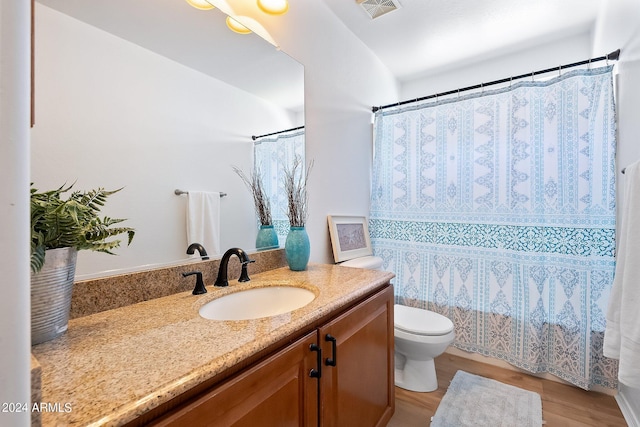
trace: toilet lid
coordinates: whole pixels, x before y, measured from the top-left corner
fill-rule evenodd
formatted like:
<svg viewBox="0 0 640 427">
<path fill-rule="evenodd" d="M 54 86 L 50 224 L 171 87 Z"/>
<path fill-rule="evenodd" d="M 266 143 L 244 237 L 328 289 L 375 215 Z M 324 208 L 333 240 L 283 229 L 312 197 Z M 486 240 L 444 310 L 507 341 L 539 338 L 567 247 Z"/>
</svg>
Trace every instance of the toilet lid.
<svg viewBox="0 0 640 427">
<path fill-rule="evenodd" d="M 399 305 L 394 305 L 394 327 L 410 333 L 421 335 L 443 335 L 447 334 L 453 330 L 454 326 L 450 319 L 437 313 L 427 310 Z"/>
<path fill-rule="evenodd" d="M 383 259 L 379 257 L 373 256 L 363 256 L 365 257 L 354 258 L 350 260 L 341 263 L 340 265 L 345 266 L 358 268 L 375 270 L 380 269 L 383 263 Z"/>
</svg>

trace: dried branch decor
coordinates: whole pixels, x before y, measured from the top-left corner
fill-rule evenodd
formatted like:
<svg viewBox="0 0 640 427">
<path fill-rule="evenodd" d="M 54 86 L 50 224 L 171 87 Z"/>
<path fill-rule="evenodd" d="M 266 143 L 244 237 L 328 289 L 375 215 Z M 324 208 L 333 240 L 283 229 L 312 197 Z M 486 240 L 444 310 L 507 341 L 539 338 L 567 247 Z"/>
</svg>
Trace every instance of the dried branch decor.
<svg viewBox="0 0 640 427">
<path fill-rule="evenodd" d="M 233 165 L 233 169 L 236 173 L 243 181 L 253 196 L 256 214 L 258 215 L 261 225 L 272 225 L 272 219 L 270 203 L 269 199 L 265 193 L 262 182 L 259 168 L 256 168 L 249 177 L 241 170 L 237 167 Z"/>
<path fill-rule="evenodd" d="M 288 211 L 287 213 L 291 227 L 304 227 L 308 217 L 308 204 L 307 185 L 309 174 L 313 165 L 313 160 L 309 163 L 305 172 L 302 160 L 299 156 L 296 156 L 290 170 L 287 168 L 284 169 L 284 187 L 288 200 Z"/>
</svg>

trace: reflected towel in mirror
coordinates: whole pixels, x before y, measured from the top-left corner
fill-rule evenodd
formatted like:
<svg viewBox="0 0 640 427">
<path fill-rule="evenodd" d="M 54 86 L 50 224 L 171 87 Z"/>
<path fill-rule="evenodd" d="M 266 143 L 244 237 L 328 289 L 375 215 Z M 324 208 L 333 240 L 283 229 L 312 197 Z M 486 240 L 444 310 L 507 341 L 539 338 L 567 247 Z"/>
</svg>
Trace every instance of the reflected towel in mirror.
<svg viewBox="0 0 640 427">
<path fill-rule="evenodd" d="M 187 226 L 187 245 L 194 243 L 198 243 L 202 244 L 209 254 L 215 254 L 220 253 L 220 192 L 211 192 L 193 191 L 189 190 L 188 197 L 186 218 Z"/>
</svg>

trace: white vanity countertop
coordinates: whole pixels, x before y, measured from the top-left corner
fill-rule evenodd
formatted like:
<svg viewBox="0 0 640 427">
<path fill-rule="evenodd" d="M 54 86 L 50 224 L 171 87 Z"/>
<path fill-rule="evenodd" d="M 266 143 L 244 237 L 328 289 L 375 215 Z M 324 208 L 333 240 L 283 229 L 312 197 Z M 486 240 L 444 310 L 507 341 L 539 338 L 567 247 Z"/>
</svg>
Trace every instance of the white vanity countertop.
<svg viewBox="0 0 640 427">
<path fill-rule="evenodd" d="M 209 283 L 207 294 L 197 296 L 184 292 L 71 320 L 68 331 L 58 339 L 32 347 L 32 352 L 42 368 L 42 402 L 57 404 L 58 412 L 42 412 L 42 426 L 75 425 L 119 425 L 130 421 L 198 385 L 346 305 L 359 299 L 388 282 L 395 276 L 391 273 L 328 265 L 310 264 L 306 271 L 296 272 L 283 268 L 256 274 L 246 284 L 231 280 L 229 288 L 216 288 Z M 286 314 L 260 319 L 236 321 L 217 321 L 201 318 L 198 311 L 201 306 L 217 297 L 243 289 L 273 285 L 282 285 L 287 283 L 313 290 L 318 296 L 306 306 Z"/>
</svg>

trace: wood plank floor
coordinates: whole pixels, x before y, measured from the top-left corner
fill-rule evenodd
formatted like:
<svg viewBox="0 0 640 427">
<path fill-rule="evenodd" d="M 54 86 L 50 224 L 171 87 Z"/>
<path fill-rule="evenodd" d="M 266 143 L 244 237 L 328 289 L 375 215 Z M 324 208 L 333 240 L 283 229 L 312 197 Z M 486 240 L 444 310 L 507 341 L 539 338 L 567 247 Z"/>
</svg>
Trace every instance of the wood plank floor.
<svg viewBox="0 0 640 427">
<path fill-rule="evenodd" d="M 415 426 L 428 427 L 431 419 L 456 372 L 460 370 L 493 379 L 508 384 L 536 392 L 541 395 L 544 427 L 604 426 L 619 427 L 628 426 L 613 396 L 595 392 L 588 392 L 578 388 L 548 380 L 542 379 L 519 372 L 490 365 L 446 353 L 435 359 L 438 379 L 438 390 L 430 393 L 420 393 L 412 392 L 396 387 L 396 406 L 395 413 L 387 427 L 410 427 Z"/>
</svg>

